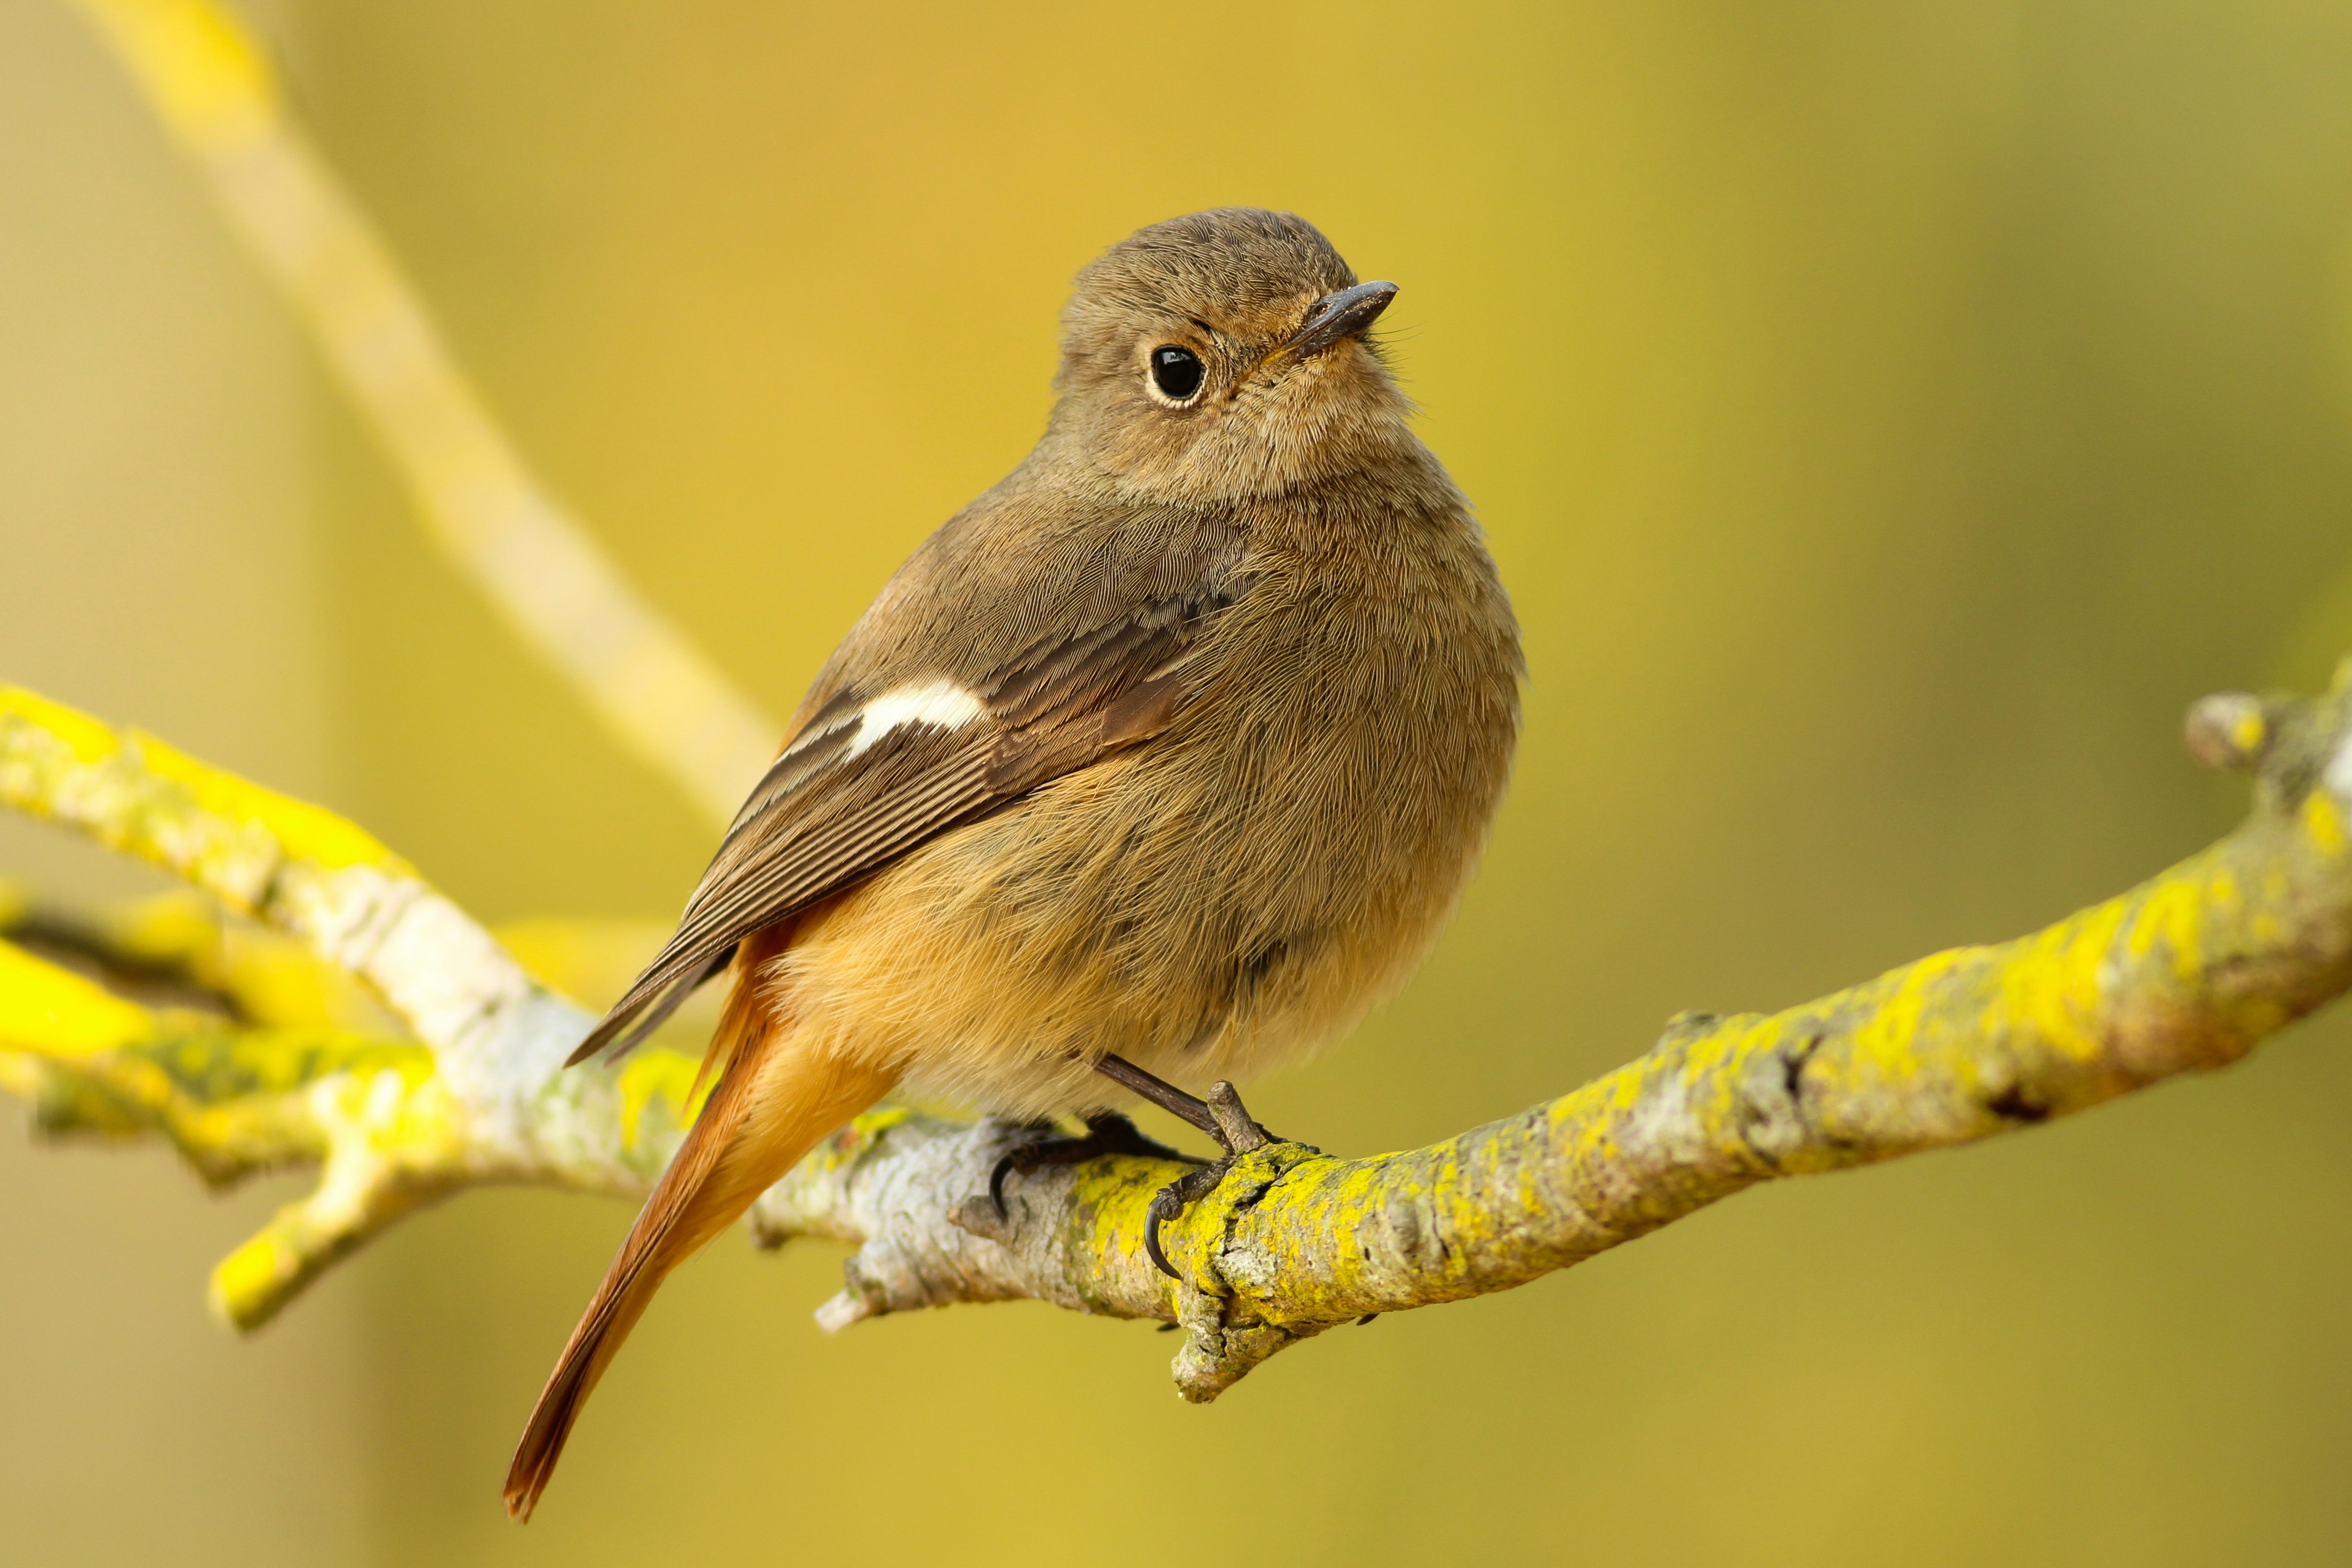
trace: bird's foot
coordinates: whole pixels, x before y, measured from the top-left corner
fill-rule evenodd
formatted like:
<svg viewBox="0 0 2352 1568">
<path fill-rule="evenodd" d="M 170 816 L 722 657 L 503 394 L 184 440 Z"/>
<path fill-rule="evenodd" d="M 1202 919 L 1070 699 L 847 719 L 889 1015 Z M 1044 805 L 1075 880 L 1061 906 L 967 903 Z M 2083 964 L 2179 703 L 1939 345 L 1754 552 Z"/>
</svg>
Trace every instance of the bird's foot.
<svg viewBox="0 0 2352 1568">
<path fill-rule="evenodd" d="M 1168 1260 L 1160 1240 L 1160 1227 L 1178 1218 L 1192 1204 L 1214 1192 L 1238 1158 L 1272 1144 L 1287 1142 L 1268 1131 L 1251 1117 L 1230 1082 L 1213 1083 L 1205 1101 L 1198 1103 L 1208 1112 L 1209 1130 L 1224 1149 L 1224 1155 L 1167 1185 L 1156 1195 L 1147 1212 L 1144 1248 L 1154 1264 L 1165 1274 L 1181 1281 L 1183 1276 Z"/>
<path fill-rule="evenodd" d="M 1003 1188 L 1008 1176 L 1046 1167 L 1076 1164 L 1101 1155 L 1124 1155 L 1202 1165 L 1197 1158 L 1158 1143 L 1141 1133 L 1127 1116 L 1111 1112 L 1087 1117 L 1087 1133 L 1081 1136 L 1062 1135 L 1048 1129 L 1040 1137 L 1008 1150 L 994 1165 L 989 1183 L 990 1198 L 1000 1219 L 1008 1217 Z"/>
<path fill-rule="evenodd" d="M 1237 1159 L 1271 1145 L 1289 1142 L 1269 1133 L 1249 1114 L 1231 1082 L 1219 1081 L 1202 1101 L 1115 1054 L 1107 1054 L 1091 1061 L 1095 1071 L 1215 1138 L 1225 1154 L 1163 1187 L 1147 1210 L 1145 1245 L 1148 1255 L 1160 1271 L 1182 1283 L 1182 1276 L 1169 1261 L 1159 1240 L 1161 1225 L 1180 1218 L 1188 1207 L 1214 1192 Z M 1307 1145 L 1297 1145 L 1308 1154 L 1320 1153 Z"/>
</svg>

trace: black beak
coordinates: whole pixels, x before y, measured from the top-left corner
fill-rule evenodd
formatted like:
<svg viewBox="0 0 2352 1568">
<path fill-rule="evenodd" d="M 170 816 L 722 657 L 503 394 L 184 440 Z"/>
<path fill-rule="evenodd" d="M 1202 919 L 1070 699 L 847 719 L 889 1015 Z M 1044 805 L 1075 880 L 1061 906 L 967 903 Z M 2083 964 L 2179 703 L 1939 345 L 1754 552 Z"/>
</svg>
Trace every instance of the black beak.
<svg viewBox="0 0 2352 1568">
<path fill-rule="evenodd" d="M 1283 353 L 1293 359 L 1309 358 L 1344 340 L 1360 336 L 1381 314 L 1399 292 L 1399 285 L 1386 281 L 1370 281 L 1325 296 L 1314 305 L 1299 329 L 1283 347 Z"/>
</svg>

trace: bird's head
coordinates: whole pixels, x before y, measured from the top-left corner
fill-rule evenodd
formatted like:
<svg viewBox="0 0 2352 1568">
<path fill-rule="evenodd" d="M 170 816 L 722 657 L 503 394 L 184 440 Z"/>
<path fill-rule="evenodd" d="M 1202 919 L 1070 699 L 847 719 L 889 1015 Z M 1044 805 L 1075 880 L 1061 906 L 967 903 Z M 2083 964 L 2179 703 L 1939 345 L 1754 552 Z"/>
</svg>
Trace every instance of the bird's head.
<svg viewBox="0 0 2352 1568">
<path fill-rule="evenodd" d="M 1404 426 L 1408 406 L 1365 335 L 1399 290 L 1391 282 L 1361 282 L 1317 228 L 1291 214 L 1237 207 L 1194 214 L 1149 226 L 1113 246 L 1079 274 L 1064 321 L 1054 434 L 1118 483 L 1171 499 L 1222 501 L 1272 495 L 1412 459 L 1421 449 Z"/>
</svg>

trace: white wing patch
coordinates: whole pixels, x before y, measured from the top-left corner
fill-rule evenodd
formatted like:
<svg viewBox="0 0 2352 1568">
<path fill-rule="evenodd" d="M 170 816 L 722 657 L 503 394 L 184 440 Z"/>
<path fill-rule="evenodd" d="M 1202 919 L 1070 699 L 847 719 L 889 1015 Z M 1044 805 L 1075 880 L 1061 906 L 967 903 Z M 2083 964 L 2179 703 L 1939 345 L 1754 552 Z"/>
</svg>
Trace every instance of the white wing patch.
<svg viewBox="0 0 2352 1568">
<path fill-rule="evenodd" d="M 949 729 L 960 728 L 982 716 L 982 702 L 971 691 L 948 681 L 940 680 L 892 689 L 866 703 L 855 716 L 861 723 L 844 760 L 860 756 L 891 732 L 909 724 Z"/>
<path fill-rule="evenodd" d="M 777 759 L 743 805 L 729 835 L 729 842 L 752 820 L 817 773 L 852 762 L 896 731 L 910 725 L 954 730 L 983 716 L 986 706 L 974 693 L 950 681 L 938 679 L 895 688 L 797 737 Z M 823 742 L 854 726 L 857 727 L 846 746 L 820 758 L 808 755 Z"/>
<path fill-rule="evenodd" d="M 815 772 L 854 761 L 894 731 L 911 724 L 954 730 L 982 716 L 984 706 L 973 692 L 943 679 L 895 688 L 861 706 L 799 736 L 781 755 L 738 813 L 737 828 L 803 783 Z M 821 743 L 855 725 L 857 729 L 847 746 L 818 761 L 806 755 Z"/>
<path fill-rule="evenodd" d="M 780 765 L 853 724 L 860 728 L 840 760 L 851 759 L 871 748 L 891 731 L 909 723 L 946 728 L 958 728 L 982 715 L 984 708 L 975 695 L 953 683 L 941 680 L 894 689 L 819 727 L 802 734 L 777 760 Z"/>
</svg>

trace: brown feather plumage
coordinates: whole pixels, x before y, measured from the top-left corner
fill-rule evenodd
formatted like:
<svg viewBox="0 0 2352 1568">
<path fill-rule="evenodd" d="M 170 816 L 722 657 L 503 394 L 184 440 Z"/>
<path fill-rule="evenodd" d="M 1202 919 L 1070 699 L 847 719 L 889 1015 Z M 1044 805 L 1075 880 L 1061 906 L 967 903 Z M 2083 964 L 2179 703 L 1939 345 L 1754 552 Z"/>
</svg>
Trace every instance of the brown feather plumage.
<svg viewBox="0 0 2352 1568">
<path fill-rule="evenodd" d="M 817 676 L 776 765 L 751 794 L 664 952 L 581 1051 L 602 1050 L 732 956 L 734 995 L 713 1050 L 719 1085 L 567 1347 L 515 1460 L 509 1506 L 527 1513 L 584 1396 L 662 1275 L 758 1195 L 748 1184 L 898 1081 L 1024 1117 L 1105 1108 L 1121 1096 L 1090 1064 L 1110 1051 L 1179 1084 L 1242 1077 L 1331 1038 L 1398 983 L 1433 938 L 1465 879 L 1503 789 L 1517 727 L 1521 655 L 1512 613 L 1465 501 L 1406 423 L 1407 404 L 1356 325 L 1383 306 L 1311 226 L 1290 215 L 1241 209 L 1195 214 L 1139 231 L 1084 270 L 1065 319 L 1058 400 L 1045 436 L 1020 467 L 934 534 L 894 577 Z M 1173 348 L 1193 357 L 1201 384 L 1183 397 L 1160 387 L 1153 356 Z"/>
<path fill-rule="evenodd" d="M 711 1094 L 634 1224 L 559 1358 L 519 1443 L 503 1492 L 509 1516 L 527 1520 L 550 1478 L 583 1405 L 667 1276 L 733 1223 L 760 1194 L 830 1131 L 887 1092 L 889 1081 L 856 1063 L 807 1049 L 793 1036 L 790 1014 L 765 996 L 757 977 L 760 967 L 790 944 L 787 925 L 753 937 L 738 956 L 742 970 L 706 1054 L 701 1071 L 714 1080 Z"/>
</svg>

